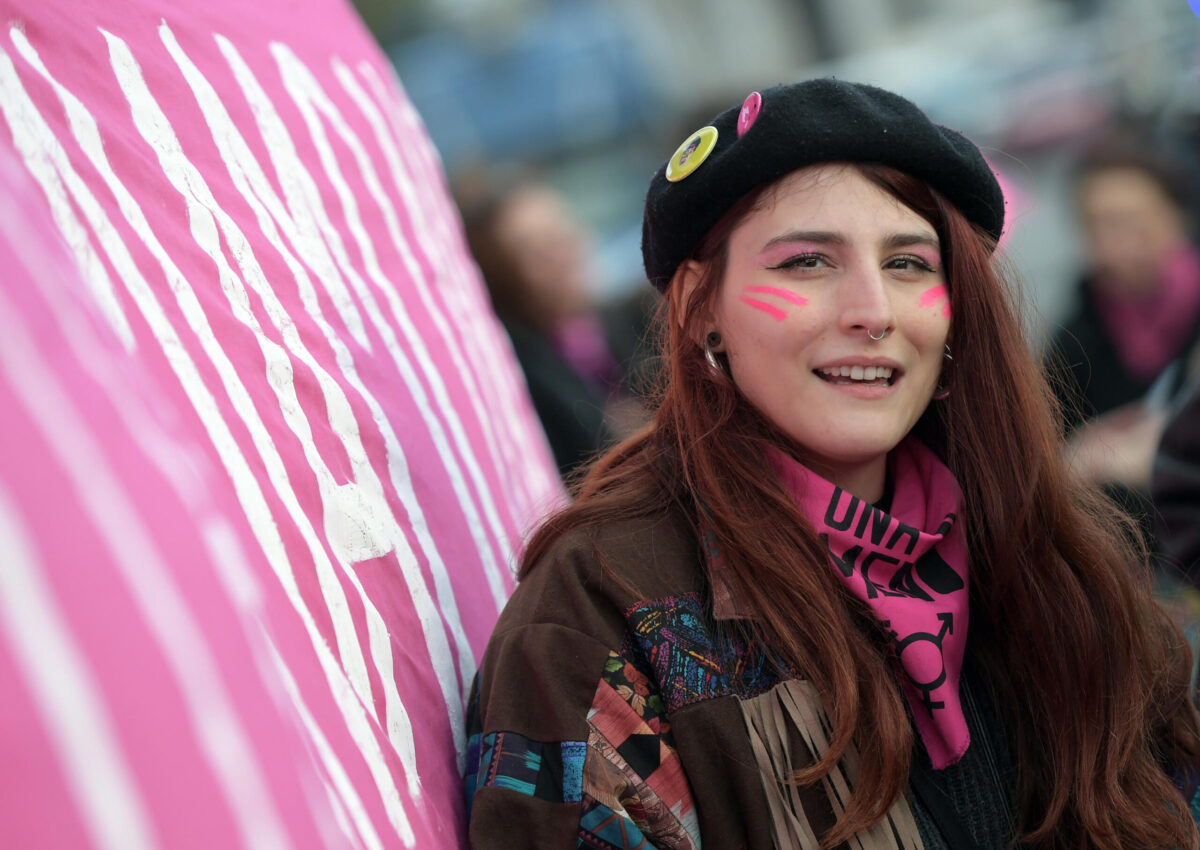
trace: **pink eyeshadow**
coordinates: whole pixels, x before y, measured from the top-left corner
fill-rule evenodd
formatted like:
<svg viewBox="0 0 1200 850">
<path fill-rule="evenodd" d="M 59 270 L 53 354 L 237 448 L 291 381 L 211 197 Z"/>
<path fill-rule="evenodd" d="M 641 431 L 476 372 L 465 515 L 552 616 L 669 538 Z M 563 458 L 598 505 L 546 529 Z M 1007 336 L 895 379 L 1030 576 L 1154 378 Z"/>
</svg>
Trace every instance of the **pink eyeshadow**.
<svg viewBox="0 0 1200 850">
<path fill-rule="evenodd" d="M 940 256 L 936 253 L 922 251 L 920 248 L 909 248 L 904 251 L 916 257 L 934 269 L 939 269 Z"/>
</svg>

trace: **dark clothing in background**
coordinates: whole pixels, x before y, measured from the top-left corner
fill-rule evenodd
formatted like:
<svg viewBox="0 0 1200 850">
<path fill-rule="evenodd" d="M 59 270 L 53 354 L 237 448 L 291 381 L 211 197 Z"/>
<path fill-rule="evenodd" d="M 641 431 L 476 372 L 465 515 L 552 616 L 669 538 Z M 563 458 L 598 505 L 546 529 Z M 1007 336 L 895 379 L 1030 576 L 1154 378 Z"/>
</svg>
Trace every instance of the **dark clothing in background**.
<svg viewBox="0 0 1200 850">
<path fill-rule="evenodd" d="M 604 327 L 611 351 L 623 373 L 623 387 L 634 396 L 644 400 L 649 398 L 657 381 L 660 363 L 657 341 L 651 333 L 655 313 L 658 308 L 661 296 L 651 286 L 640 287 L 633 294 L 601 307 L 599 317 Z"/>
<path fill-rule="evenodd" d="M 577 465 L 591 459 L 600 448 L 611 444 L 613 436 L 605 423 L 605 396 L 596 390 L 563 359 L 547 337 L 521 324 L 506 321 L 505 325 L 521 368 L 525 375 L 531 398 L 561 473 L 564 477 Z"/>
<path fill-rule="evenodd" d="M 1152 495 L 1156 509 L 1156 530 L 1162 561 L 1166 566 L 1179 569 L 1193 587 L 1200 587 L 1200 380 L 1193 383 L 1173 412 L 1164 432 L 1155 461 L 1152 485 Z"/>
<path fill-rule="evenodd" d="M 1085 278 L 1080 284 L 1079 305 L 1072 317 L 1054 335 L 1046 362 L 1054 389 L 1063 406 L 1065 427 L 1068 433 L 1088 419 L 1142 398 L 1156 382 L 1157 375 L 1146 378 L 1131 374 L 1122 361 L 1110 332 L 1103 321 L 1092 297 L 1090 280 Z M 1200 342 L 1200 322 L 1197 322 L 1177 356 L 1182 356 Z"/>
<path fill-rule="evenodd" d="M 1144 398 L 1168 370 L 1167 385 L 1158 387 L 1165 401 L 1177 393 L 1185 377 L 1186 370 L 1171 363 L 1162 372 L 1148 377 L 1134 374 L 1123 361 L 1111 332 L 1104 321 L 1094 299 L 1091 279 L 1085 278 L 1080 282 L 1079 305 L 1074 314 L 1056 333 L 1047 352 L 1046 367 L 1061 405 L 1065 430 L 1069 434 L 1088 420 Z M 1125 511 L 1137 520 L 1144 537 L 1152 549 L 1157 549 L 1154 506 L 1148 492 L 1111 481 L 1102 488 Z M 1200 341 L 1200 321 L 1197 321 L 1174 356 L 1176 361 L 1186 359 Z"/>
<path fill-rule="evenodd" d="M 659 295 L 647 287 L 645 291 L 601 308 L 596 315 L 617 373 L 612 381 L 599 381 L 577 371 L 547 335 L 517 321 L 503 320 L 528 385 L 531 397 L 560 471 L 564 478 L 580 465 L 589 461 L 620 438 L 606 417 L 607 406 L 614 397 L 645 398 L 655 379 L 656 358 L 652 356 L 653 345 L 647 340 L 647 333 Z"/>
</svg>

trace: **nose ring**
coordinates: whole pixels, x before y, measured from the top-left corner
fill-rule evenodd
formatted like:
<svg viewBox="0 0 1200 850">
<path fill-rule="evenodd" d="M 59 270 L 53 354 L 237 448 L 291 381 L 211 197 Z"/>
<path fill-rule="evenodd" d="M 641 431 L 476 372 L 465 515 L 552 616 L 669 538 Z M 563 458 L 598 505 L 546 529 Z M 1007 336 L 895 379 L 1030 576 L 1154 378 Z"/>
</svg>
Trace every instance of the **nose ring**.
<svg viewBox="0 0 1200 850">
<path fill-rule="evenodd" d="M 888 329 L 885 327 L 879 335 L 877 336 L 868 329 L 868 336 L 871 340 L 876 341 L 881 341 L 886 337 L 888 333 Z"/>
</svg>

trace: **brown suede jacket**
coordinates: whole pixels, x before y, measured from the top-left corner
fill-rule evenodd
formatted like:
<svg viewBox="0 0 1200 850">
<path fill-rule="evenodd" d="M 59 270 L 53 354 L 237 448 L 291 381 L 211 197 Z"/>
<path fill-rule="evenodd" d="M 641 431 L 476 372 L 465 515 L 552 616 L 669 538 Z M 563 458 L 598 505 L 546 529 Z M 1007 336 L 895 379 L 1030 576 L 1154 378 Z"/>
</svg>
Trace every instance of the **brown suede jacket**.
<svg viewBox="0 0 1200 850">
<path fill-rule="evenodd" d="M 668 508 L 656 515 L 603 527 L 594 543 L 582 532 L 568 534 L 528 573 L 504 610 L 484 656 L 468 710 L 469 751 L 466 783 L 472 848 L 519 848 L 816 848 L 818 837 L 833 824 L 854 783 L 857 754 L 853 748 L 823 782 L 802 789 L 776 779 L 812 762 L 828 744 L 829 723 L 816 691 L 805 681 L 780 674 L 762 651 L 751 648 L 729 622 L 714 616 L 703 548 L 690 518 L 679 508 Z M 1013 835 L 1007 789 L 1011 787 L 1006 754 L 993 735 L 983 734 L 960 764 L 921 784 L 929 794 L 903 794 L 880 823 L 857 837 L 854 848 L 1000 847 Z M 978 817 L 980 793 L 996 811 L 983 807 L 983 827 L 965 832 L 955 813 L 970 810 Z M 973 735 L 994 721 L 964 694 Z M 914 789 L 919 771 L 932 776 L 922 750 L 914 756 Z M 970 770 L 966 791 L 953 787 L 955 771 Z"/>
</svg>

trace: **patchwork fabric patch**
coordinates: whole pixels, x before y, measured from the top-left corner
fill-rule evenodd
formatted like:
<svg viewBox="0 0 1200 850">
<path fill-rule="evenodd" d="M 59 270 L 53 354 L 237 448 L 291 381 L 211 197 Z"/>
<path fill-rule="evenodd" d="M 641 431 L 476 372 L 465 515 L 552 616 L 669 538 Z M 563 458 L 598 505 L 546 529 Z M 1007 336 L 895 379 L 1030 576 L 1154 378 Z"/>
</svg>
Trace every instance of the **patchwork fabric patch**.
<svg viewBox="0 0 1200 850">
<path fill-rule="evenodd" d="M 602 680 L 621 696 L 654 733 L 666 736 L 669 743 L 669 724 L 666 714 L 666 706 L 662 696 L 651 680 L 650 673 L 641 660 L 611 652 L 603 671 Z"/>
<path fill-rule="evenodd" d="M 677 753 L 664 736 L 657 735 L 609 683 L 600 681 L 588 717 L 592 730 L 588 740 L 589 751 L 584 768 L 584 797 L 630 817 L 657 846 L 674 850 L 692 850 L 699 846 L 699 831 L 693 796 Z"/>
<path fill-rule="evenodd" d="M 579 830 L 579 847 L 589 850 L 639 850 L 650 846 L 645 836 L 637 826 L 629 817 L 589 798 L 585 802 Z"/>
<path fill-rule="evenodd" d="M 647 660 L 654 680 L 658 682 L 668 712 L 699 701 L 734 694 L 744 697 L 756 695 L 771 688 L 780 679 L 777 667 L 763 652 L 750 650 L 738 636 L 716 634 L 698 593 L 641 602 L 624 613 L 633 645 L 625 655 L 639 655 Z"/>
<path fill-rule="evenodd" d="M 472 735 L 468 745 L 468 765 L 477 764 L 473 782 L 467 781 L 468 804 L 478 789 L 487 786 L 503 787 L 550 802 L 578 802 L 582 799 L 583 768 L 587 747 L 585 741 L 539 742 L 511 732 L 499 732 L 480 736 Z"/>
</svg>

